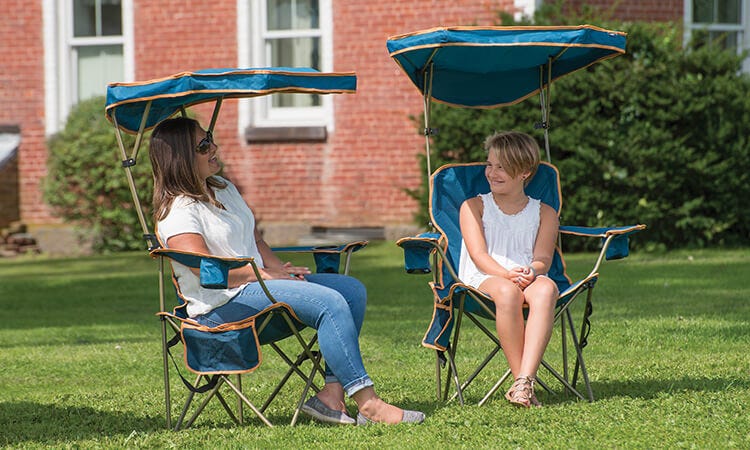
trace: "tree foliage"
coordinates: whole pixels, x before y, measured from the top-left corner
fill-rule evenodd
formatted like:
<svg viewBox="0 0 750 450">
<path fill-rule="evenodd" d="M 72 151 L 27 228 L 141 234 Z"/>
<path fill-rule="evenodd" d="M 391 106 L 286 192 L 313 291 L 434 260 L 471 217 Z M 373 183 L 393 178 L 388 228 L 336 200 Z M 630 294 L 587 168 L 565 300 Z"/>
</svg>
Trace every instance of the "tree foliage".
<svg viewBox="0 0 750 450">
<path fill-rule="evenodd" d="M 570 225 L 605 226 L 645 223 L 650 228 L 636 238 L 634 244 L 651 248 L 662 248 L 747 245 L 750 234 L 750 147 L 746 130 L 750 129 L 750 77 L 740 71 L 742 58 L 731 51 L 723 51 L 712 45 L 690 45 L 682 48 L 680 27 L 667 23 L 619 23 L 603 21 L 602 26 L 627 32 L 627 53 L 562 78 L 553 83 L 551 93 L 550 144 L 552 161 L 560 170 L 564 198 L 561 223 Z M 533 126 L 540 121 L 539 97 L 535 96 L 519 104 L 494 110 L 463 109 L 434 104 L 432 110 L 432 126 L 440 130 L 433 140 L 432 170 L 445 162 L 482 161 L 487 156 L 482 148 L 483 139 L 495 130 L 514 129 L 526 132 L 537 138 L 543 149 L 543 131 Z M 567 19 L 561 16 L 559 9 L 543 8 L 534 21 L 539 24 L 596 23 L 590 17 Z M 420 194 L 424 200 L 419 219 L 423 224 L 427 213 L 423 186 Z"/>
<path fill-rule="evenodd" d="M 106 120 L 103 114 L 105 103 L 103 96 L 79 103 L 70 114 L 64 129 L 48 140 L 48 174 L 43 183 L 44 199 L 63 220 L 76 226 L 83 241 L 89 243 L 94 251 L 100 252 L 142 249 L 144 242 L 124 169 L 113 126 Z M 150 210 L 152 190 L 151 171 L 148 155 L 147 143 L 143 141 L 138 158 L 138 164 L 132 168 L 141 204 L 146 207 L 145 212 L 147 218 Z M 134 141 L 133 136 L 123 135 L 126 149 L 131 149 Z"/>
</svg>

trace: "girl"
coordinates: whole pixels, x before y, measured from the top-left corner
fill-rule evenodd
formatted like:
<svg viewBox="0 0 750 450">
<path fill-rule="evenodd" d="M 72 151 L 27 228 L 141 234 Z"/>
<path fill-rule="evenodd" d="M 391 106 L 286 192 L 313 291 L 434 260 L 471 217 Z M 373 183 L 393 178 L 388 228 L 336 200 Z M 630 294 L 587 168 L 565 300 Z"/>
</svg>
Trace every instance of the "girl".
<svg viewBox="0 0 750 450">
<path fill-rule="evenodd" d="M 537 371 L 552 331 L 555 303 L 558 296 L 557 286 L 546 274 L 551 264 L 558 230 L 558 219 L 555 209 L 525 195 L 524 187 L 534 174 L 539 164 L 539 147 L 534 139 L 523 133 L 511 131 L 492 134 L 485 140 L 485 148 L 488 153 L 485 173 L 491 192 L 466 200 L 460 208 L 460 223 L 463 240 L 459 276 L 463 282 L 489 295 L 495 304 L 497 333 L 515 381 L 505 396 L 513 404 L 524 407 L 541 406 L 533 392 Z M 524 323 L 524 304 L 528 305 L 528 317 Z"/>
</svg>

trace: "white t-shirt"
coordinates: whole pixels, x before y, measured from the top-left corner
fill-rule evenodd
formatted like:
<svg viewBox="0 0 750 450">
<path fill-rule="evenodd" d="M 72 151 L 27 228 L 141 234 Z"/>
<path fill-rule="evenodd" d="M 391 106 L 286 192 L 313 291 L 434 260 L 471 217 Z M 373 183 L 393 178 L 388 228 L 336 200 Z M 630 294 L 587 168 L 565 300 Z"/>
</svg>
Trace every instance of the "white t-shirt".
<svg viewBox="0 0 750 450">
<path fill-rule="evenodd" d="M 221 208 L 183 196 L 175 198 L 166 217 L 157 223 L 156 231 L 162 243 L 166 246 L 170 237 L 185 233 L 198 233 L 204 238 L 210 254 L 227 257 L 254 257 L 259 267 L 263 267 L 263 261 L 256 244 L 254 235 L 255 223 L 254 215 L 233 184 L 222 178 L 215 177 L 227 183 L 227 188 L 214 190 L 216 198 L 226 209 Z M 204 314 L 226 303 L 238 293 L 244 286 L 226 289 L 208 289 L 201 287 L 199 278 L 187 266 L 171 261 L 180 289 L 188 304 L 187 312 L 190 317 Z"/>
<path fill-rule="evenodd" d="M 483 210 L 482 223 L 489 255 L 508 271 L 516 267 L 529 265 L 533 259 L 533 250 L 540 224 L 540 215 L 541 205 L 539 200 L 530 198 L 524 209 L 516 214 L 510 215 L 505 214 L 496 204 L 491 193 L 479 195 L 483 202 Z M 462 244 L 459 268 L 459 278 L 465 283 L 476 288 L 490 276 L 477 269 L 466 248 L 465 243 L 462 239 Z"/>
</svg>

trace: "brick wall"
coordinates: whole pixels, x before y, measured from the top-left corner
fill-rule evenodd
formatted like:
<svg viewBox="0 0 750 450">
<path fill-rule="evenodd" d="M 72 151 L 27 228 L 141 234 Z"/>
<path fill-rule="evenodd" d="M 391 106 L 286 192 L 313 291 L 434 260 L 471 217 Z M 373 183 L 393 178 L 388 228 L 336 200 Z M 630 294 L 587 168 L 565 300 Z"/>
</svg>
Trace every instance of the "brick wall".
<svg viewBox="0 0 750 450">
<path fill-rule="evenodd" d="M 426 0 L 400 1 L 333 0 L 334 28 L 334 71 L 355 71 L 358 76 L 358 93 L 334 96 L 336 126 L 325 143 L 247 145 L 239 131 L 236 101 L 226 101 L 215 134 L 226 165 L 226 172 L 238 186 L 264 226 L 300 230 L 310 226 L 333 227 L 400 227 L 411 224 L 416 205 L 403 191 L 418 187 L 422 176 L 417 157 L 424 152 L 424 140 L 409 115 L 421 121 L 422 107 L 421 96 L 387 54 L 385 40 L 392 35 L 440 26 L 493 24 L 499 10 L 512 10 L 513 0 Z M 46 149 L 44 131 L 44 79 L 41 1 L 4 0 L 3 9 L 10 12 L 0 24 L 0 45 L 6 60 L 0 75 L 0 124 L 19 124 L 22 133 L 18 157 L 20 211 L 21 219 L 31 225 L 58 222 L 42 202 L 40 182 L 46 172 Z M 211 67 L 232 67 L 237 65 L 236 0 L 162 0 L 156 1 L 134 0 L 135 36 L 135 79 L 145 80 L 187 70 Z M 617 2 L 616 14 L 629 19 L 681 18 L 682 0 L 646 1 Z M 210 118 L 210 107 L 195 108 L 204 123 Z M 616 0 L 587 0 L 604 8 Z"/>
<path fill-rule="evenodd" d="M 18 171 L 21 175 L 18 181 L 21 219 L 30 223 L 55 222 L 42 200 L 39 186 L 40 180 L 46 173 L 46 151 L 44 116 L 44 79 L 43 62 L 44 52 L 42 34 L 42 2 L 21 0 L 4 0 L 2 5 L 5 12 L 0 29 L 0 52 L 3 56 L 3 66 L 0 72 L 0 124 L 20 127 L 21 141 L 17 156 Z"/>
</svg>

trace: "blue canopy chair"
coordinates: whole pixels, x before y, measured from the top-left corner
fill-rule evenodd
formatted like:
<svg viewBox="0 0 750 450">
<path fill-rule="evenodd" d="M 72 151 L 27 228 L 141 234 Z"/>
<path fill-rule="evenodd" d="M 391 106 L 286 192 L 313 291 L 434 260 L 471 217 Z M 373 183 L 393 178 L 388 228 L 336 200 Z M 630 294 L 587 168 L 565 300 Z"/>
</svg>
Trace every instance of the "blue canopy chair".
<svg viewBox="0 0 750 450">
<path fill-rule="evenodd" d="M 494 304 L 487 295 L 464 284 L 457 275 L 462 240 L 458 220 L 459 208 L 465 199 L 490 191 L 484 173 L 484 163 L 446 165 L 432 173 L 430 165 L 430 142 L 436 131 L 430 125 L 430 104 L 435 101 L 458 107 L 493 108 L 515 104 L 535 94 L 539 93 L 545 153 L 550 162 L 549 135 L 549 97 L 551 83 L 562 76 L 625 52 L 625 34 L 588 25 L 565 27 L 453 27 L 429 29 L 391 37 L 386 43 L 390 54 L 423 96 L 427 168 L 429 188 L 430 231 L 396 242 L 404 249 L 406 270 L 410 273 L 432 273 L 433 316 L 422 343 L 426 347 L 436 350 L 436 385 L 438 399 L 447 399 L 452 383 L 460 403 L 464 403 L 464 391 L 502 348 L 494 331 L 487 328 L 480 318 L 495 320 Z M 562 339 L 562 368 L 556 369 L 545 360 L 541 364 L 564 389 L 579 398 L 593 401 L 594 397 L 582 352 L 587 343 L 592 307 L 593 289 L 599 277 L 599 266 L 604 259 L 617 259 L 627 256 L 629 234 L 644 229 L 644 225 L 598 228 L 560 226 L 560 233 L 601 238 L 601 250 L 588 275 L 573 283 L 566 273 L 561 248 L 558 244 L 549 276 L 557 283 L 560 293 L 556 307 L 555 321 L 560 324 Z M 492 350 L 468 377 L 461 378 L 456 360 L 463 317 L 468 317 L 492 343 Z M 557 169 L 550 163 L 543 162 L 527 189 L 527 194 L 552 206 L 559 214 L 562 203 Z M 585 293 L 586 303 L 579 325 L 574 323 L 570 307 L 576 298 Z M 495 393 L 510 375 L 508 369 L 478 402 L 482 405 Z M 575 358 L 572 376 L 567 354 L 569 342 L 574 346 Z M 585 383 L 585 396 L 577 386 L 579 374 Z M 449 373 L 443 389 L 441 378 L 446 363 Z M 549 391 L 549 386 L 540 378 L 539 383 Z"/>
<path fill-rule="evenodd" d="M 137 194 L 137 188 L 131 169 L 136 163 L 144 134 L 163 120 L 178 114 L 186 115 L 186 109 L 193 105 L 210 102 L 215 104 L 208 131 L 213 131 L 224 99 L 246 98 L 278 93 L 332 94 L 356 92 L 356 76 L 352 73 L 323 73 L 307 68 L 264 68 L 248 69 L 228 68 L 185 72 L 158 79 L 132 83 L 112 83 L 108 85 L 105 114 L 114 125 L 123 166 L 133 198 L 135 208 L 150 255 L 158 259 L 159 307 L 157 314 L 161 320 L 161 334 L 167 428 L 172 428 L 170 373 L 171 346 L 181 342 L 183 346 L 183 358 L 187 369 L 197 375 L 193 382 L 178 374 L 187 390 L 186 401 L 173 429 L 189 427 L 212 399 L 216 398 L 233 421 L 243 423 L 243 407 L 248 406 L 267 426 L 272 424 L 263 413 L 291 377 L 298 375 L 305 383 L 291 421 L 292 426 L 296 423 L 300 409 L 310 389 L 319 390 L 313 381 L 316 374 L 323 374 L 321 355 L 315 349 L 317 335 L 307 338 L 300 333 L 305 327 L 281 298 L 273 298 L 263 283 L 253 258 L 227 258 L 177 251 L 165 247 L 150 230 Z M 177 298 L 172 309 L 165 297 L 164 266 L 165 259 L 199 269 L 201 285 L 206 288 L 226 288 L 228 269 L 250 264 L 273 305 L 244 321 L 213 327 L 203 326 L 190 319 L 184 311 L 185 302 L 173 277 Z M 287 371 L 261 407 L 256 407 L 243 393 L 240 375 L 255 371 L 261 363 L 263 345 L 271 347 L 289 367 Z M 339 272 L 342 255 L 345 261 L 344 272 L 349 272 L 351 254 L 367 245 L 366 240 L 339 245 L 320 247 L 289 247 L 273 250 L 289 252 L 313 252 L 317 272 Z M 277 343 L 293 336 L 299 344 L 297 357 L 288 356 Z M 238 398 L 235 414 L 220 391 L 221 386 L 227 386 Z M 125 149 L 122 132 L 135 134 L 133 149 Z M 203 400 L 185 421 L 196 393 L 203 396 Z M 301 366 L 308 361 L 311 368 L 304 373 Z"/>
</svg>

